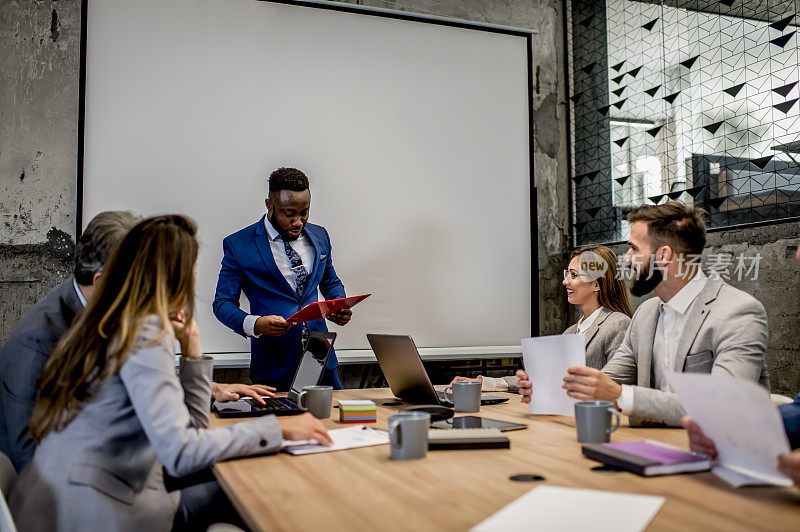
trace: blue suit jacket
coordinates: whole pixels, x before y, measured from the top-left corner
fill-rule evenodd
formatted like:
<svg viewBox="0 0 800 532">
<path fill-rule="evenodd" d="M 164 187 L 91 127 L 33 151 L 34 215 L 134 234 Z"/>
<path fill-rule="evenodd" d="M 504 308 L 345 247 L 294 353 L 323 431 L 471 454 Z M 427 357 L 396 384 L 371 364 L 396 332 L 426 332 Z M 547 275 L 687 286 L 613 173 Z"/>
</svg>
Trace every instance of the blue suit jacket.
<svg viewBox="0 0 800 532">
<path fill-rule="evenodd" d="M 244 292 L 250 303 L 250 313 L 257 315 L 278 315 L 288 318 L 307 304 L 317 301 L 317 288 L 326 299 L 345 297 L 345 290 L 334 269 L 331 257 L 331 243 L 327 232 L 323 227 L 308 223 L 304 229 L 315 249 L 315 259 L 303 297 L 299 298 L 276 265 L 262 217 L 260 221 L 225 238 L 223 242 L 223 257 L 213 307 L 214 314 L 221 322 L 237 333 L 244 336 L 243 321 L 248 314 L 239 307 L 240 292 Z M 286 333 L 277 337 L 262 336 L 258 338 L 251 338 L 251 354 L 250 377 L 253 382 L 276 386 L 281 390 L 287 390 L 296 370 L 301 354 L 301 326 L 295 326 Z M 338 363 L 334 352 L 326 365 L 332 374 L 333 384 L 338 386 L 335 369 Z M 306 322 L 311 331 L 328 331 L 324 320 Z"/>
<path fill-rule="evenodd" d="M 794 398 L 794 402 L 789 404 L 780 405 L 779 409 L 782 416 L 786 432 L 792 449 L 800 448 L 800 393 Z"/>
<path fill-rule="evenodd" d="M 7 454 L 18 472 L 32 459 L 36 447 L 28 433 L 28 421 L 34 405 L 38 384 L 44 367 L 61 336 L 67 331 L 76 315 L 83 308 L 70 277 L 39 300 L 19 323 L 0 350 L 0 449 Z"/>
</svg>

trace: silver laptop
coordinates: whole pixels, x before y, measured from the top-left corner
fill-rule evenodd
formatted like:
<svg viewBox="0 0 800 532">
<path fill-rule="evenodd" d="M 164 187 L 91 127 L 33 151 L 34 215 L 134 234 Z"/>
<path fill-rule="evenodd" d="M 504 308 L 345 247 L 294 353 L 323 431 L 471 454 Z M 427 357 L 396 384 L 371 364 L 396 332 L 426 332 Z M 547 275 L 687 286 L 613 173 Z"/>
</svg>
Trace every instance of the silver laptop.
<svg viewBox="0 0 800 532">
<path fill-rule="evenodd" d="M 445 396 L 444 392 L 435 390 L 425 369 L 418 351 L 410 336 L 398 335 L 366 334 L 368 340 L 392 392 L 398 398 L 408 403 L 452 406 L 452 402 Z M 481 394 L 481 404 L 495 404 L 508 401 L 508 397 L 488 394 Z"/>
</svg>

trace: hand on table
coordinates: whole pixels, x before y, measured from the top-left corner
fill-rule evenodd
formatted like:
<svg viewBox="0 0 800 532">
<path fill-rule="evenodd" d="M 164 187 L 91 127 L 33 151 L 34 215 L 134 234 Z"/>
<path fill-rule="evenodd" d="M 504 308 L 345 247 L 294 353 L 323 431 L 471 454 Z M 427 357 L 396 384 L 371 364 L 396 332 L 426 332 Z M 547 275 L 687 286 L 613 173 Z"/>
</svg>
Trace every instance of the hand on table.
<svg viewBox="0 0 800 532">
<path fill-rule="evenodd" d="M 532 383 L 529 379 L 527 373 L 523 370 L 517 370 L 516 376 L 519 380 L 518 385 L 518 393 L 523 396 L 522 398 L 522 402 L 527 403 L 531 403 L 532 393 Z"/>
<path fill-rule="evenodd" d="M 562 386 L 567 392 L 569 397 L 583 401 L 595 400 L 608 401 L 616 405 L 616 401 L 622 393 L 622 389 L 621 385 L 615 382 L 599 369 L 582 366 L 572 366 L 568 368 L 568 374 L 563 378 L 564 382 Z"/>
<path fill-rule="evenodd" d="M 712 458 L 716 458 L 717 452 L 714 441 L 705 435 L 699 425 L 690 418 L 690 416 L 686 415 L 681 420 L 681 424 L 688 432 L 690 449 L 694 452 L 704 454 L 709 456 Z"/>
<path fill-rule="evenodd" d="M 326 446 L 330 446 L 333 442 L 322 423 L 308 412 L 300 415 L 278 417 L 284 439 L 291 440 L 301 440 L 312 439 Z"/>
<path fill-rule="evenodd" d="M 351 320 L 352 316 L 352 310 L 348 309 L 344 309 L 339 311 L 331 313 L 327 317 L 327 319 L 339 326 L 343 326 L 347 324 Z"/>
<path fill-rule="evenodd" d="M 254 331 L 257 334 L 268 336 L 279 336 L 285 333 L 297 323 L 295 322 L 286 320 L 282 317 L 276 315 L 260 316 L 255 322 Z"/>
<path fill-rule="evenodd" d="M 266 404 L 262 398 L 262 396 L 274 397 L 276 389 L 272 387 L 263 385 L 228 384 L 216 383 L 212 383 L 212 395 L 214 400 L 222 402 L 237 401 L 243 396 L 252 398 L 257 402 L 261 404 Z"/>
</svg>

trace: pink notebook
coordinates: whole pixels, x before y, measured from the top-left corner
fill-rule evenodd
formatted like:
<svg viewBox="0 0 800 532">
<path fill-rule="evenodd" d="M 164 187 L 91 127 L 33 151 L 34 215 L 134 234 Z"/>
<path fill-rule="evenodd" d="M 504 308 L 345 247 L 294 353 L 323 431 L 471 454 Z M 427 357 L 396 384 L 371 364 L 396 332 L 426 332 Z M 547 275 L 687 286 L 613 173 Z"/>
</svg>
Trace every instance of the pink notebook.
<svg viewBox="0 0 800 532">
<path fill-rule="evenodd" d="M 607 464 L 625 469 L 641 475 L 648 476 L 704 471 L 710 469 L 711 461 L 709 457 L 657 442 L 648 440 L 644 441 L 592 444 L 584 445 L 582 449 L 584 456 Z"/>
</svg>

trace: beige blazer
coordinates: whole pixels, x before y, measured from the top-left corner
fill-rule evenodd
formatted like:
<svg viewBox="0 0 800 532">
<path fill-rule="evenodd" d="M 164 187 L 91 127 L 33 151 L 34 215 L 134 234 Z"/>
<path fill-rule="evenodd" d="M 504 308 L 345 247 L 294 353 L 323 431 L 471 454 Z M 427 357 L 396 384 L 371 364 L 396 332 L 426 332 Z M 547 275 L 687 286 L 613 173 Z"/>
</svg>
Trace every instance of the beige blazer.
<svg viewBox="0 0 800 532">
<path fill-rule="evenodd" d="M 721 281 L 709 279 L 694 303 L 679 341 L 673 371 L 720 374 L 757 382 L 769 389 L 769 381 L 765 358 L 768 333 L 766 314 L 763 305 L 752 296 Z M 620 348 L 601 370 L 618 383 L 634 385 L 634 398 L 630 421 L 632 426 L 647 424 L 662 424 L 677 426 L 685 412 L 674 393 L 653 389 L 652 362 L 654 340 L 659 313 L 659 298 L 651 298 L 640 305 L 635 313 Z"/>
</svg>

